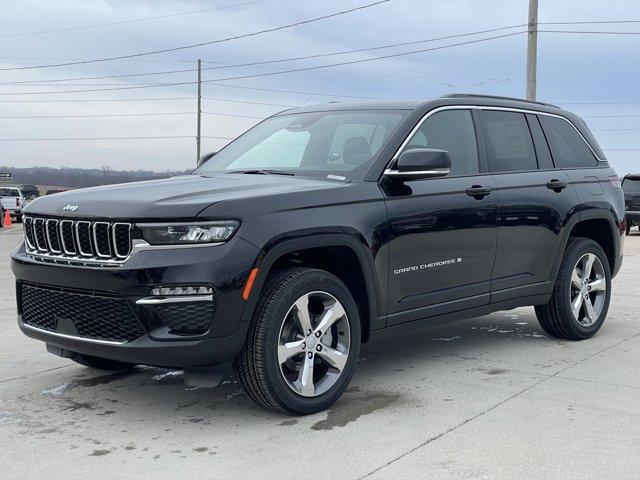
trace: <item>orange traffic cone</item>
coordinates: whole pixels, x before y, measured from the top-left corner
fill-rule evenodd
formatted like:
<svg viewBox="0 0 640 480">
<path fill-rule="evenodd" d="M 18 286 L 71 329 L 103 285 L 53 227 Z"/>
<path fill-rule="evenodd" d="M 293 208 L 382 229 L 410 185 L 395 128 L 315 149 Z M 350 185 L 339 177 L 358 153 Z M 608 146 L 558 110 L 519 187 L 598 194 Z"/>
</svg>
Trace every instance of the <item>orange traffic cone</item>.
<svg viewBox="0 0 640 480">
<path fill-rule="evenodd" d="M 8 210 L 5 210 L 5 213 L 3 221 L 3 226 L 6 227 L 10 227 L 12 224 L 11 220 L 11 216 Z"/>
</svg>

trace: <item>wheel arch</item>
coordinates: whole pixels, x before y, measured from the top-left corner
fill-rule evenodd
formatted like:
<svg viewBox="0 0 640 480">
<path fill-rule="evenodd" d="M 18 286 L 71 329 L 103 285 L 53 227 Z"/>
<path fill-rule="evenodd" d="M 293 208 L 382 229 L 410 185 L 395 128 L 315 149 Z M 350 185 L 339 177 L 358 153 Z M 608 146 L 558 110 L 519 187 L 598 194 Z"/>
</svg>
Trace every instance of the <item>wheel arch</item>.
<svg viewBox="0 0 640 480">
<path fill-rule="evenodd" d="M 361 241 L 350 234 L 333 234 L 317 235 L 273 242 L 262 250 L 253 267 L 258 269 L 254 279 L 250 294 L 246 301 L 241 318 L 243 323 L 251 320 L 259 297 L 269 273 L 275 268 L 286 265 L 298 265 L 324 269 L 334 274 L 345 283 L 356 300 L 361 318 L 363 342 L 368 340 L 370 331 L 385 325 L 380 325 L 379 313 L 382 309 L 382 303 L 379 292 L 379 285 L 375 275 L 374 261 L 371 253 Z M 351 255 L 351 263 L 342 262 L 344 254 Z M 302 257 L 301 263 L 288 263 L 297 257 Z M 358 270 L 351 270 L 355 265 Z"/>
<path fill-rule="evenodd" d="M 571 238 L 578 237 L 590 238 L 600 245 L 604 250 L 608 260 L 611 271 L 614 272 L 616 267 L 616 261 L 620 253 L 617 238 L 620 234 L 619 225 L 612 212 L 602 209 L 595 209 L 577 213 L 572 216 L 567 223 L 564 232 L 562 243 L 562 249 L 559 250 L 554 264 L 553 279 L 557 276 L 559 266 L 567 246 Z"/>
</svg>

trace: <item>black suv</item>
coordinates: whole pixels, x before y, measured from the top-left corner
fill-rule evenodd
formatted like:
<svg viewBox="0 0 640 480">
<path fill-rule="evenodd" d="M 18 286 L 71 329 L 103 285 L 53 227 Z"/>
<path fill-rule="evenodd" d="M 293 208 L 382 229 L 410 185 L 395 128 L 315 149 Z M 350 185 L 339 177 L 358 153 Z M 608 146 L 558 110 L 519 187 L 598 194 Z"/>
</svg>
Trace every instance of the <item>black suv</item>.
<svg viewBox="0 0 640 480">
<path fill-rule="evenodd" d="M 533 306 L 543 329 L 551 336 L 578 341 L 593 336 L 603 324 L 609 306 L 612 278 L 620 269 L 626 223 L 621 183 L 585 123 L 573 114 L 551 105 L 504 98 L 457 94 L 436 100 L 331 104 L 287 110 L 263 121 L 207 160 L 190 175 L 161 180 L 86 189 L 38 198 L 25 209 L 25 240 L 13 252 L 12 268 L 17 280 L 18 324 L 25 334 L 45 342 L 50 351 L 89 366 L 107 369 L 140 364 L 184 368 L 187 376 L 232 363 L 249 397 L 265 407 L 303 414 L 327 408 L 342 395 L 353 375 L 361 343 L 384 332 L 436 324 L 522 306 Z"/>
</svg>

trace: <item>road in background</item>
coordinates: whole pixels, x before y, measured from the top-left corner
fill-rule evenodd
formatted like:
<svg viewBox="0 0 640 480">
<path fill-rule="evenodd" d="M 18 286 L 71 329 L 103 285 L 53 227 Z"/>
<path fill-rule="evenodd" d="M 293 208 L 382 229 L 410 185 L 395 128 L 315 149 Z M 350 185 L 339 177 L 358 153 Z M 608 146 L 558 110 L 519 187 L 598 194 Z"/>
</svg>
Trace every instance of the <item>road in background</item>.
<svg viewBox="0 0 640 480">
<path fill-rule="evenodd" d="M 637 299 L 639 290 L 636 271 L 640 270 L 640 236 L 636 230 L 626 241 L 624 266 L 614 285 L 609 317 L 600 333 L 589 341 L 569 342 L 546 337 L 538 326 L 532 308 L 520 308 L 365 345 L 350 390 L 327 412 L 296 418 L 265 411 L 254 405 L 233 380 L 215 389 L 186 389 L 180 372 L 148 367 L 117 373 L 93 371 L 46 353 L 44 345 L 20 334 L 15 321 L 14 280 L 9 268 L 9 251 L 22 238 L 19 224 L 15 230 L 0 230 L 0 325 L 3 334 L 0 355 L 0 476 L 4 479 L 74 478 L 111 479 L 239 478 L 392 479 L 432 478 L 543 479 L 601 479 L 604 471 L 607 478 L 636 479 L 640 466 L 640 375 L 640 328 Z"/>
</svg>

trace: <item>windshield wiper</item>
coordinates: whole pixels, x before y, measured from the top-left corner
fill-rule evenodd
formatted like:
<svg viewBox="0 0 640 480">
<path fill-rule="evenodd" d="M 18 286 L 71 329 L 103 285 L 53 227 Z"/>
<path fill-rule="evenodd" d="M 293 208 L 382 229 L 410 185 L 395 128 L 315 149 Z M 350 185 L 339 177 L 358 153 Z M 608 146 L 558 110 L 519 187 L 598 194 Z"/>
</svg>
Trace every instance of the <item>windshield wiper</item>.
<svg viewBox="0 0 640 480">
<path fill-rule="evenodd" d="M 280 175 L 284 175 L 295 176 L 294 172 L 290 171 L 283 170 L 261 169 L 252 169 L 248 170 L 241 170 L 226 172 L 229 174 L 249 174 L 266 175 L 271 174 Z"/>
</svg>

